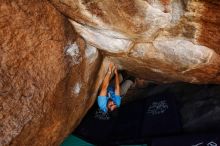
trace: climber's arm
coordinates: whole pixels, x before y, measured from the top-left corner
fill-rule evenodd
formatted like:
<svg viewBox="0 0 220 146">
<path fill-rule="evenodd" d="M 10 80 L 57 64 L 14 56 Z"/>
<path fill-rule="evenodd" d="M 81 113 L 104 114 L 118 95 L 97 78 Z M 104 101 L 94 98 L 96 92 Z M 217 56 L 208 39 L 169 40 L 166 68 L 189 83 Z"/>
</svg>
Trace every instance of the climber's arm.
<svg viewBox="0 0 220 146">
<path fill-rule="evenodd" d="M 111 76 L 111 74 L 113 65 L 112 62 L 109 66 L 109 69 L 103 81 L 100 94 L 98 95 L 101 96 L 106 96 L 107 94 L 107 90 Z"/>
<path fill-rule="evenodd" d="M 115 71 L 115 95 L 121 96 L 120 95 L 120 85 L 118 72 L 116 67 L 114 73 Z"/>
</svg>

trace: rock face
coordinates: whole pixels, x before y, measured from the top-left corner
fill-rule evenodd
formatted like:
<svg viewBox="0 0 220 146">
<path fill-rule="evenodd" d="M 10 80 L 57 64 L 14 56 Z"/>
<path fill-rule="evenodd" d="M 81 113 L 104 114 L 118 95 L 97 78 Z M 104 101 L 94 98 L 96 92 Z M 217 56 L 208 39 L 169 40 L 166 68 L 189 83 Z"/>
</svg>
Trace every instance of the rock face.
<svg viewBox="0 0 220 146">
<path fill-rule="evenodd" d="M 0 95 L 0 146 L 10 145 L 15 146 L 52 146 L 59 145 L 68 134 L 77 126 L 84 115 L 94 102 L 96 95 L 98 86 L 100 82 L 96 82 L 96 78 L 104 78 L 98 72 L 102 59 L 96 48 L 86 44 L 84 40 L 77 35 L 69 21 L 65 18 L 47 1 L 30 0 L 32 1 L 20 0 L 12 1 L 8 0 L 0 1 Z"/>
<path fill-rule="evenodd" d="M 104 1 L 94 0 L 91 1 L 87 0 L 50 0 L 61 12 L 70 17 L 72 23 L 78 33 L 90 44 L 102 50 L 108 56 L 109 56 L 123 68 L 127 70 L 132 74 L 141 78 L 162 82 L 167 82 L 182 81 L 196 83 L 220 83 L 220 78 L 219 74 L 220 68 L 220 59 L 219 55 L 220 41 L 220 2 L 216 0 L 210 1 L 203 0 L 199 1 L 195 0 L 160 0 L 156 1 L 152 0 L 102 0 Z"/>
<path fill-rule="evenodd" d="M 157 0 L 61 0 L 40 0 L 0 0 L 0 123 L 0 145 L 25 146 L 58 146 L 62 141 L 77 125 L 94 102 L 107 67 L 108 61 L 103 58 L 96 48 L 100 49 L 104 55 L 110 58 L 124 69 L 137 77 L 154 81 L 165 82 L 183 81 L 197 83 L 220 83 L 220 26 L 220 2 L 216 0 Z M 69 17 L 69 22 L 60 12 Z"/>
</svg>

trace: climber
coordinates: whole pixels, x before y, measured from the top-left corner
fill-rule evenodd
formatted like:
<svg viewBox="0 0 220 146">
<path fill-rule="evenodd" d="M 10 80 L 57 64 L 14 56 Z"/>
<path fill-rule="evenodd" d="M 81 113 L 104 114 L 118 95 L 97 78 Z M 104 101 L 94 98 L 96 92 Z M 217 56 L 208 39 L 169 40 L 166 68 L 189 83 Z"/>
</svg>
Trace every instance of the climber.
<svg viewBox="0 0 220 146">
<path fill-rule="evenodd" d="M 110 63 L 108 71 L 103 81 L 100 93 L 98 97 L 98 105 L 100 109 L 104 112 L 113 111 L 117 108 L 120 107 L 121 101 L 122 96 L 124 96 L 128 90 L 134 83 L 134 78 L 129 78 L 122 83 L 120 87 L 120 84 L 123 79 L 122 75 L 118 73 L 117 67 L 112 63 Z M 115 80 L 114 82 L 110 82 L 111 77 L 113 72 L 114 72 L 115 76 Z"/>
</svg>

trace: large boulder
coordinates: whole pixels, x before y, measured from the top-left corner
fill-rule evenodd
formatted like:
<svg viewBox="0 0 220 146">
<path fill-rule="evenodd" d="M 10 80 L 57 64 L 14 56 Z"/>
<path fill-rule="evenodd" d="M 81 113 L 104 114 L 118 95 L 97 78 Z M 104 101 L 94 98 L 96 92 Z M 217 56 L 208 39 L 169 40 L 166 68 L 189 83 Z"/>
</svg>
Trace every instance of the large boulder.
<svg viewBox="0 0 220 146">
<path fill-rule="evenodd" d="M 40 0 L 2 0 L 0 6 L 0 128 L 0 145 L 24 146 L 28 145 L 35 146 L 59 145 L 66 136 L 78 125 L 85 114 L 95 101 L 99 86 L 107 69 L 108 60 L 103 61 L 102 56 L 96 48 L 100 49 L 103 54 L 137 77 L 162 82 L 183 81 L 197 83 L 220 83 L 220 59 L 219 55 L 220 39 L 220 2 L 216 0 L 171 0 L 79 0 Z M 69 22 L 61 13 L 69 18 Z"/>
<path fill-rule="evenodd" d="M 216 0 L 156 0 L 102 0 L 104 1 L 97 0 L 50 0 L 57 9 L 70 18 L 77 32 L 90 44 L 102 50 L 106 55 L 110 57 L 123 68 L 127 70 L 132 74 L 138 77 L 161 82 L 167 82 L 182 81 L 196 83 L 220 83 L 220 59 L 219 55 L 220 41 L 220 2 Z"/>
<path fill-rule="evenodd" d="M 67 19 L 58 12 L 48 1 L 28 0 L 15 0 L 17 1 L 3 0 L 0 5 L 0 104 L 0 145 L 4 146 L 8 145 L 15 146 L 58 146 L 63 140 L 79 123 L 87 111 L 94 103 L 101 80 L 96 81 L 96 78 L 103 78 L 103 74 L 98 73 L 101 64 L 102 58 L 95 47 L 89 45 L 80 37 L 76 33 Z"/>
</svg>

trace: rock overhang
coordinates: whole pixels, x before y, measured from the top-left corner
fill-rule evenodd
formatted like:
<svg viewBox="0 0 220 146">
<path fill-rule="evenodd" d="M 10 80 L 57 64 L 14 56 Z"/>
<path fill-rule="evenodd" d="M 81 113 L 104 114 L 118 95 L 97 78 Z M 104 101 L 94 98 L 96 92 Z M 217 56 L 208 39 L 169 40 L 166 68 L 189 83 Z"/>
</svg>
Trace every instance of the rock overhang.
<svg viewBox="0 0 220 146">
<path fill-rule="evenodd" d="M 104 55 L 109 57 L 120 65 L 123 69 L 127 70 L 137 76 L 144 78 L 165 82 L 182 81 L 196 83 L 218 83 L 219 79 L 218 75 L 220 67 L 219 66 L 219 55 L 217 49 L 201 43 L 199 38 L 207 36 L 202 36 L 204 13 L 208 10 L 206 9 L 214 4 L 202 1 L 200 2 L 192 0 L 190 1 L 183 1 L 179 0 L 173 1 L 150 1 L 140 1 L 142 0 L 125 2 L 119 1 L 90 1 L 78 0 L 74 5 L 67 1 L 63 1 L 67 5 L 78 8 L 77 16 L 72 13 L 71 14 L 65 11 L 65 7 L 61 10 L 70 17 L 70 20 L 76 30 L 90 45 L 94 46 L 103 52 Z M 218 23 L 219 19 L 218 15 L 215 15 L 216 19 L 211 19 L 210 21 Z M 145 72 L 148 77 L 144 76 Z M 52 1 L 56 4 L 56 0 Z M 81 19 L 77 18 L 81 15 Z M 154 72 L 156 76 L 153 76 Z"/>
</svg>

